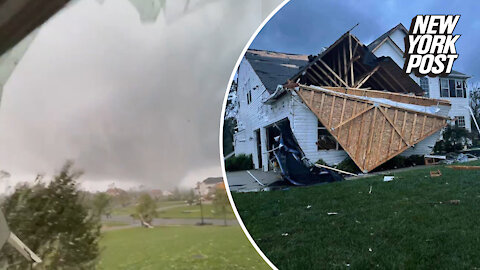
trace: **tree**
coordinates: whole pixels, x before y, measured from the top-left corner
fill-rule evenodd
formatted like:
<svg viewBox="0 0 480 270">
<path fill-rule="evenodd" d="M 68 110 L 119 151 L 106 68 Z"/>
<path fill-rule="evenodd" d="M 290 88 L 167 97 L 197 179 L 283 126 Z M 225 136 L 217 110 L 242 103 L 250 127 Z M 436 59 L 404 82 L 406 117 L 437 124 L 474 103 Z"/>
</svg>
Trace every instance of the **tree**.
<svg viewBox="0 0 480 270">
<path fill-rule="evenodd" d="M 227 194 L 225 189 L 218 186 L 215 190 L 215 196 L 213 202 L 215 210 L 216 213 L 220 213 L 223 215 L 224 219 L 224 225 L 227 226 L 227 217 L 226 219 L 227 213 L 227 207 L 229 207 L 230 206 Z"/>
<path fill-rule="evenodd" d="M 136 214 L 138 215 L 139 219 L 145 222 L 150 223 L 152 222 L 153 218 L 157 216 L 157 206 L 155 202 L 151 197 L 149 194 L 145 193 L 140 196 L 138 200 L 138 204 L 136 208 Z"/>
<path fill-rule="evenodd" d="M 94 269 L 99 252 L 98 242 L 100 234 L 100 224 L 98 218 L 90 214 L 89 208 L 82 204 L 82 199 L 77 186 L 77 180 L 83 172 L 72 170 L 73 162 L 67 162 L 49 184 L 38 181 L 32 186 L 25 184 L 17 187 L 14 193 L 5 200 L 3 207 L 6 218 L 12 231 L 44 261 L 37 269 Z M 29 269 L 28 262 L 17 252 L 6 245 L 0 258 L 0 262 L 9 265 L 9 269 Z"/>
<path fill-rule="evenodd" d="M 99 218 L 103 214 L 105 214 L 111 203 L 111 199 L 109 195 L 104 192 L 102 192 L 95 194 L 92 203 L 94 214 L 98 216 Z"/>
<path fill-rule="evenodd" d="M 468 138 L 472 135 L 466 129 L 450 125 L 447 125 L 442 134 L 443 139 L 439 141 L 435 144 L 434 149 L 433 149 L 435 153 L 445 153 L 456 152 L 462 150 L 466 147 L 468 143 Z"/>
<path fill-rule="evenodd" d="M 196 194 L 195 193 L 194 189 L 190 189 L 188 194 L 187 197 L 187 202 L 189 205 L 193 205 L 195 201 L 197 198 Z"/>
</svg>

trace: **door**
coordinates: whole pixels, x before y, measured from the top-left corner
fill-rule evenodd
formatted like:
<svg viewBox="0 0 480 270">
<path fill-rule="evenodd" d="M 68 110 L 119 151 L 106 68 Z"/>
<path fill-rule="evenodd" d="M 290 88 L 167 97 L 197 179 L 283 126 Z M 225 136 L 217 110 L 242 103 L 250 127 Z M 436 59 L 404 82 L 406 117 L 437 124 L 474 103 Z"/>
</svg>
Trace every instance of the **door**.
<svg viewBox="0 0 480 270">
<path fill-rule="evenodd" d="M 261 144 L 260 129 L 256 129 L 258 130 L 255 130 L 255 134 L 257 147 L 257 153 L 258 167 L 260 170 L 263 166 L 262 165 L 262 151 Z"/>
</svg>

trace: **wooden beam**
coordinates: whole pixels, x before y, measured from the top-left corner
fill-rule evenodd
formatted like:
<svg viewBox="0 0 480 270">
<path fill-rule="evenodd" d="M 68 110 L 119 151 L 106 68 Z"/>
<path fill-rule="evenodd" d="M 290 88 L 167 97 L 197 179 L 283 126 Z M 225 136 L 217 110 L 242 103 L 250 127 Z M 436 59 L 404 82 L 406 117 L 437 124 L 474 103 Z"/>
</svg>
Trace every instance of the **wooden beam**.
<svg viewBox="0 0 480 270">
<path fill-rule="evenodd" d="M 342 45 L 343 61 L 343 76 L 344 80 L 348 85 L 347 66 L 346 52 L 346 48 L 347 44 L 345 42 L 343 46 Z M 352 83 L 353 85 L 353 82 Z"/>
<path fill-rule="evenodd" d="M 402 140 L 409 146 L 410 146 L 409 142 L 407 140 L 403 135 L 403 126 L 402 128 L 402 132 L 399 131 L 397 127 L 396 127 L 394 123 L 383 109 L 379 106 L 379 108 L 380 110 L 387 120 L 392 126 L 399 135 Z M 405 114 L 404 122 L 405 124 L 406 119 L 406 115 Z M 407 113 L 406 111 L 405 113 Z"/>
<path fill-rule="evenodd" d="M 413 145 L 415 141 L 414 140 L 415 130 L 416 126 L 417 116 L 419 114 L 414 114 L 414 121 L 413 121 L 411 133 L 410 138 L 410 144 Z"/>
<path fill-rule="evenodd" d="M 350 144 L 350 141 L 351 133 L 353 125 L 350 125 L 349 128 L 346 142 L 347 148 Z M 358 102 L 359 103 L 358 101 L 353 101 L 355 102 L 353 108 L 352 113 L 352 117 L 355 113 Z"/>
<path fill-rule="evenodd" d="M 325 81 L 321 75 L 316 72 L 313 68 L 310 68 L 310 69 L 316 76 L 317 77 L 324 83 L 325 83 L 325 85 L 329 86 L 332 84 L 330 84 L 326 81 Z"/>
<path fill-rule="evenodd" d="M 390 153 L 391 146 L 395 132 L 395 130 L 393 126 L 391 130 L 391 135 L 388 146 L 387 155 L 391 154 Z M 394 118 L 393 123 L 394 126 L 397 120 L 398 110 L 395 110 Z"/>
<path fill-rule="evenodd" d="M 334 112 L 335 102 L 336 96 L 333 96 L 332 101 L 330 115 L 328 123 L 328 127 L 329 126 L 332 124 L 333 112 Z"/>
<path fill-rule="evenodd" d="M 349 70 L 350 68 L 351 82 L 353 86 L 354 80 L 353 63 L 352 58 L 353 60 L 352 47 L 352 39 L 350 34 L 349 37 L 349 51 L 350 65 Z"/>
<path fill-rule="evenodd" d="M 374 69 L 369 72 L 362 80 L 355 85 L 355 88 L 359 88 L 378 70 L 380 66 L 378 64 Z"/>
<path fill-rule="evenodd" d="M 319 59 L 319 62 L 323 64 L 325 68 L 331 72 L 334 76 L 335 77 L 345 86 L 348 87 L 348 84 L 340 78 L 338 74 L 334 71 L 321 59 Z"/>
<path fill-rule="evenodd" d="M 367 112 L 376 106 L 371 105 L 373 106 L 370 106 L 361 111 L 348 119 L 342 122 L 333 128 L 332 127 L 332 131 L 335 130 L 351 121 Z"/>
<path fill-rule="evenodd" d="M 366 162 L 367 160 L 367 155 L 369 159 L 370 158 L 374 158 L 374 157 L 370 155 L 371 148 L 374 134 L 374 129 L 376 118 L 377 108 L 380 108 L 375 106 L 373 114 L 373 118 L 372 118 L 369 130 L 369 138 L 367 148 L 364 154 L 363 163 L 364 161 L 363 167 L 366 168 L 367 168 L 368 163 Z"/>
<path fill-rule="evenodd" d="M 327 78 L 337 86 L 341 86 L 325 71 L 316 63 L 314 64 Z"/>
<path fill-rule="evenodd" d="M 337 171 L 337 172 L 353 176 L 357 176 L 359 175 L 349 172 L 345 171 L 331 167 L 319 164 L 314 164 L 316 167 L 323 168 L 330 170 Z"/>
</svg>

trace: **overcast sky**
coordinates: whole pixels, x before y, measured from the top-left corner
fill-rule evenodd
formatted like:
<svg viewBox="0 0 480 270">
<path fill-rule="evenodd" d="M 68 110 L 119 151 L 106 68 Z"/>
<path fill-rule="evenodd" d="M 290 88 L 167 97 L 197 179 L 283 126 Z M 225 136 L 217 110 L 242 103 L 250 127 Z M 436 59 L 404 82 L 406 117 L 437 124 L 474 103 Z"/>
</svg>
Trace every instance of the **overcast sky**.
<svg viewBox="0 0 480 270">
<path fill-rule="evenodd" d="M 87 189 L 104 189 L 113 181 L 121 187 L 143 184 L 152 188 L 171 188 L 179 184 L 190 185 L 211 176 L 221 176 L 218 137 L 221 108 L 228 80 L 241 51 L 262 20 L 280 0 L 205 0 L 189 1 L 193 7 L 184 14 L 186 1 L 169 0 L 154 23 L 141 23 L 139 13 L 128 0 L 79 0 L 51 19 L 42 28 L 5 86 L 0 109 L 0 169 L 8 171 L 12 175 L 10 184 L 20 181 L 31 181 L 36 173 L 52 174 L 68 159 L 74 160 L 78 168 L 85 170 L 81 186 Z"/>
<path fill-rule="evenodd" d="M 443 1 L 433 0 L 410 1 L 400 0 L 347 0 L 343 1 L 333 0 L 292 0 L 275 15 L 263 29 L 252 45 L 253 48 L 303 54 L 318 54 L 321 48 L 329 46 L 344 33 L 355 25 L 359 23 L 352 33 L 358 37 L 366 45 L 399 23 L 403 24 L 408 30 L 413 17 L 419 14 L 462 14 L 454 32 L 462 35 L 455 44 L 460 57 L 455 62 L 453 68 L 473 76 L 470 82 L 480 82 L 480 66 L 478 46 L 480 42 L 480 0 L 448 0 Z"/>
</svg>

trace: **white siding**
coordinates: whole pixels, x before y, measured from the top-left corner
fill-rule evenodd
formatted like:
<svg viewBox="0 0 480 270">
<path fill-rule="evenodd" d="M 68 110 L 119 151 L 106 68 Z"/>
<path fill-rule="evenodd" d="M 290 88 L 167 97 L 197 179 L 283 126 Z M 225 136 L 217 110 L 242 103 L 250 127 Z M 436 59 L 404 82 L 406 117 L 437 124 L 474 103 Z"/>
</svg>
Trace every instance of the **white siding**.
<svg viewBox="0 0 480 270">
<path fill-rule="evenodd" d="M 288 118 L 293 132 L 307 158 L 314 162 L 321 158 L 327 163 L 332 165 L 338 163 L 348 156 L 344 151 L 327 150 L 329 151 L 317 151 L 317 135 L 318 120 L 314 114 L 300 101 L 299 97 L 294 97 L 288 93 L 272 104 L 267 105 L 262 102 L 268 95 L 268 93 L 248 61 L 244 58 L 240 65 L 238 77 L 238 85 L 237 94 L 240 105 L 237 117 L 238 127 L 239 131 L 234 135 L 235 154 L 252 154 L 255 168 L 259 168 L 255 131 L 260 128 L 262 147 L 262 164 L 265 171 L 268 167 L 268 155 L 266 152 L 266 127 L 283 119 Z M 249 90 L 252 94 L 252 101 L 249 105 L 247 102 L 247 94 Z"/>
<path fill-rule="evenodd" d="M 401 30 L 397 29 L 392 33 L 391 33 L 390 37 L 402 51 L 405 51 L 405 41 L 404 43 L 405 33 Z"/>
<path fill-rule="evenodd" d="M 266 89 L 253 69 L 248 61 L 244 58 L 240 65 L 238 77 L 238 86 L 237 93 L 240 106 L 237 117 L 237 123 L 239 131 L 234 136 L 234 140 L 235 154 L 252 154 L 255 168 L 258 168 L 259 164 L 257 150 L 256 139 L 254 131 L 260 128 L 262 147 L 262 163 L 265 170 L 268 163 L 266 151 L 266 139 L 265 126 L 266 126 L 288 117 L 292 123 L 290 95 L 286 95 L 272 105 L 265 105 L 261 101 L 269 95 Z M 251 104 L 247 103 L 247 92 L 251 90 Z"/>
</svg>

